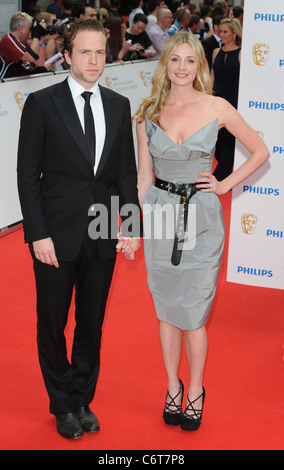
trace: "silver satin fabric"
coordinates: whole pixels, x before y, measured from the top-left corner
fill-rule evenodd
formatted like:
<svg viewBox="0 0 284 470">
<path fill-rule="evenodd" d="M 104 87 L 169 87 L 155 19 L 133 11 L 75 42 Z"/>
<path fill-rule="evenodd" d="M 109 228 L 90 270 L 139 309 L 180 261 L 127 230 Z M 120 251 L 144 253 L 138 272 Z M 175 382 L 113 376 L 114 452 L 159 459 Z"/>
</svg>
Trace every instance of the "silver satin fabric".
<svg viewBox="0 0 284 470">
<path fill-rule="evenodd" d="M 180 197 L 173 197 L 166 191 L 157 188 L 153 185 L 148 192 L 144 201 L 143 209 L 144 217 L 144 247 L 148 284 L 153 298 L 158 319 L 171 324 L 183 330 L 196 330 L 205 324 L 208 320 L 216 291 L 216 287 L 222 256 L 225 236 L 222 209 L 218 196 L 214 193 L 203 193 L 199 191 L 191 198 L 189 206 L 189 219 L 187 236 L 189 243 L 183 251 L 180 264 L 176 266 L 171 265 L 171 257 L 173 245 L 173 235 L 176 225 L 176 213 L 173 209 L 171 218 L 171 208 L 176 210 L 180 203 Z M 214 120 L 193 134 L 180 146 L 176 145 L 166 133 L 150 120 L 145 119 L 145 126 L 148 139 L 148 144 L 154 167 L 155 176 L 163 180 L 180 183 L 193 183 L 198 176 L 199 172 L 211 172 L 212 165 L 218 130 L 218 119 Z"/>
</svg>

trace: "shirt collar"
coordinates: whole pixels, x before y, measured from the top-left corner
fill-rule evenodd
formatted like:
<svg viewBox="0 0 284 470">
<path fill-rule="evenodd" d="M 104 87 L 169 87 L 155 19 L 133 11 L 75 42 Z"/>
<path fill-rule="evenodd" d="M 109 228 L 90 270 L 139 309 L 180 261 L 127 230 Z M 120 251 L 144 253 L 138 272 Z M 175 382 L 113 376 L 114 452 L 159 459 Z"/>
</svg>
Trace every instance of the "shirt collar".
<svg viewBox="0 0 284 470">
<path fill-rule="evenodd" d="M 218 35 L 217 36 L 214 32 L 213 35 L 218 42 L 219 43 L 221 44 L 221 39 Z"/>
<path fill-rule="evenodd" d="M 97 81 L 91 89 L 87 90 L 74 79 L 70 74 L 68 78 L 68 82 L 73 98 L 75 99 L 79 96 L 85 91 L 88 91 L 93 93 L 94 95 L 98 96 L 100 95 L 100 91 L 99 88 Z"/>
</svg>

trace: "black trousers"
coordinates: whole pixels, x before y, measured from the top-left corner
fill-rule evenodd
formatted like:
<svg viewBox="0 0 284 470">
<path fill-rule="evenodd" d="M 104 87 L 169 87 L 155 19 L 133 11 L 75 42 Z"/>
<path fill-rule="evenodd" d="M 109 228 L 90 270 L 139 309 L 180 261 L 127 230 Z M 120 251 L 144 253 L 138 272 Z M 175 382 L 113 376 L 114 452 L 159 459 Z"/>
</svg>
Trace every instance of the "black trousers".
<svg viewBox="0 0 284 470">
<path fill-rule="evenodd" d="M 95 391 L 100 365 L 100 351 L 102 328 L 108 294 L 112 278 L 116 257 L 106 260 L 100 260 L 97 243 L 86 236 L 77 259 L 71 262 L 59 260 L 59 268 L 42 263 L 34 258 L 34 267 L 37 295 L 37 339 L 39 360 L 45 384 L 50 400 L 50 412 L 56 415 L 71 412 L 81 406 L 86 406 L 92 401 Z M 75 317 L 76 323 L 72 348 L 71 363 L 67 357 L 66 339 L 64 331 L 67 323 L 74 288 L 75 286 Z"/>
</svg>

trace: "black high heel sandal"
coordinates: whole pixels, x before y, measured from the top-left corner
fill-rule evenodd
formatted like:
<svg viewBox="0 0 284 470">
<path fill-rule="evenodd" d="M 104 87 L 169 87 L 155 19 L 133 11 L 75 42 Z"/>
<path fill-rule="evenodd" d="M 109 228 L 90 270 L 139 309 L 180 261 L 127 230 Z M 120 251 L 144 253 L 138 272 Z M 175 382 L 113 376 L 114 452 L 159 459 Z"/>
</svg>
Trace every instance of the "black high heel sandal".
<svg viewBox="0 0 284 470">
<path fill-rule="evenodd" d="M 187 395 L 187 405 L 181 419 L 181 429 L 188 431 L 194 431 L 196 430 L 200 427 L 202 419 L 203 408 L 205 397 L 205 390 L 202 386 L 203 391 L 196 399 L 191 402 Z M 202 398 L 202 408 L 200 409 L 195 409 L 193 405 L 201 396 Z M 187 414 L 188 411 L 192 412 L 192 414 Z"/>
<path fill-rule="evenodd" d="M 178 393 L 175 397 L 172 397 L 169 392 L 168 390 L 167 392 L 166 401 L 164 410 L 163 414 L 163 418 L 166 424 L 169 425 L 176 426 L 180 424 L 181 423 L 182 415 L 182 403 L 184 391 L 184 386 L 181 380 L 182 379 L 179 379 L 180 389 Z M 180 394 L 181 394 L 181 404 L 177 405 L 175 401 Z M 167 400 L 169 396 L 170 401 L 167 404 Z"/>
</svg>

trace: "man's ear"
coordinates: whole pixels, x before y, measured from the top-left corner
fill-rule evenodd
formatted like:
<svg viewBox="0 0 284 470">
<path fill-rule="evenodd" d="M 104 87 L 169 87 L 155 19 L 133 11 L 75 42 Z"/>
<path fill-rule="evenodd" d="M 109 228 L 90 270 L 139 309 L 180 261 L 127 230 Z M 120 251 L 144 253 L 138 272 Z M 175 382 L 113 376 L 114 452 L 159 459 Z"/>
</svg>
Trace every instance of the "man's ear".
<svg viewBox="0 0 284 470">
<path fill-rule="evenodd" d="M 71 66 L 71 58 L 69 52 L 65 50 L 64 53 L 65 60 L 69 66 L 70 64 Z"/>
</svg>

